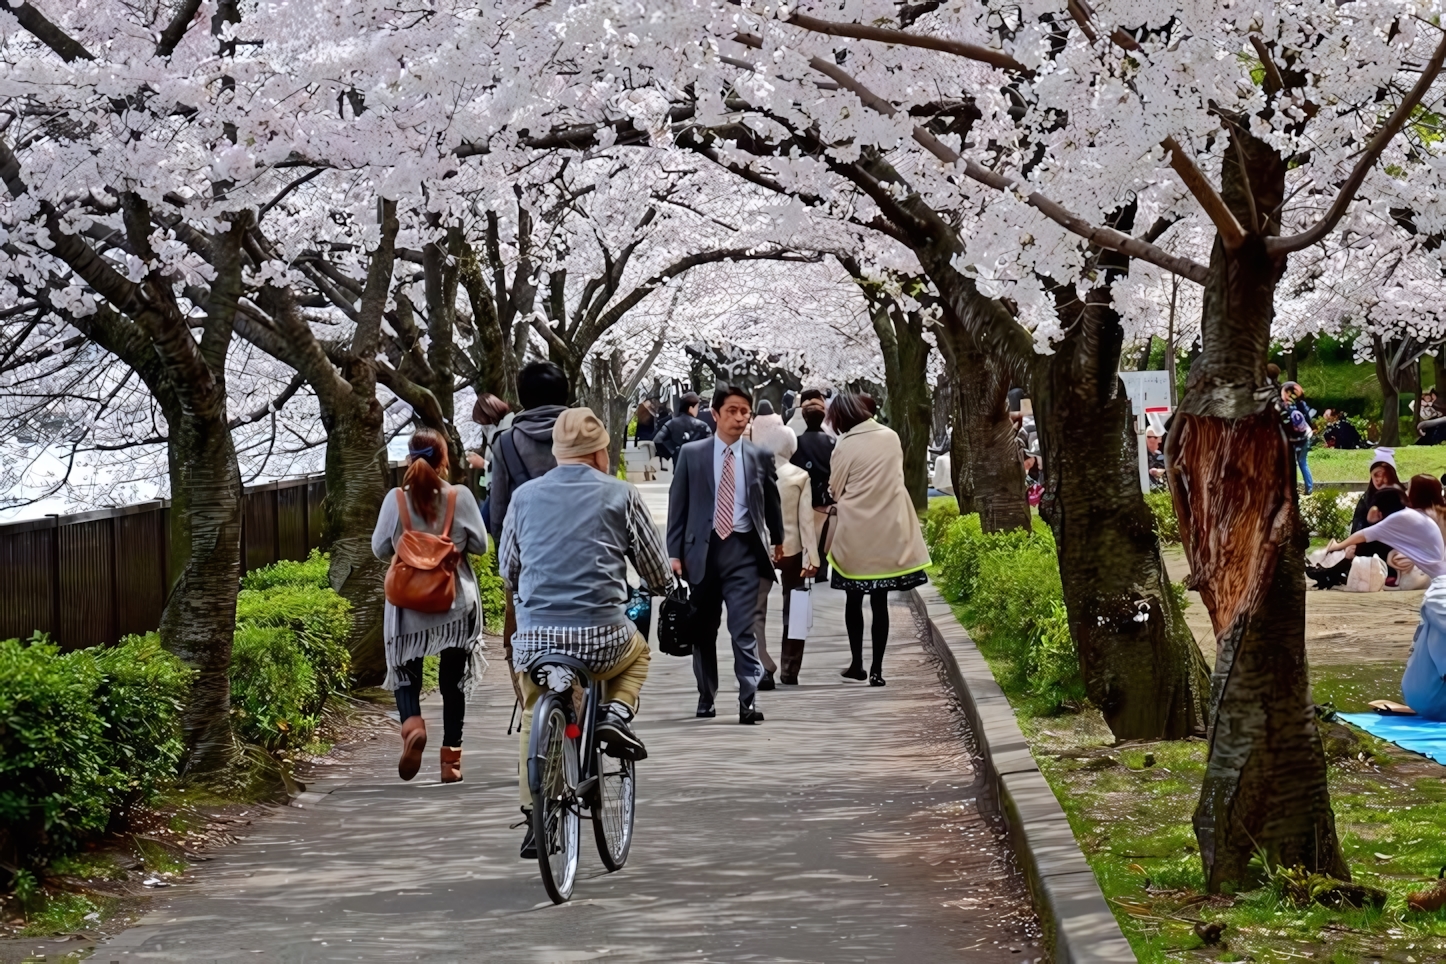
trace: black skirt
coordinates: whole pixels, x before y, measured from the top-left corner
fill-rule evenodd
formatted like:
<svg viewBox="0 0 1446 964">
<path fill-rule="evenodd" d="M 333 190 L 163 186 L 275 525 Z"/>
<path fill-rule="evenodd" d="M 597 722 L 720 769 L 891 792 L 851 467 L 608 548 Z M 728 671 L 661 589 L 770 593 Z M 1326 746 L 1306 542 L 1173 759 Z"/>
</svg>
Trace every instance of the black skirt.
<svg viewBox="0 0 1446 964">
<path fill-rule="evenodd" d="M 858 592 L 893 591 L 906 591 L 926 583 L 928 579 L 926 571 L 922 569 L 900 575 L 878 578 L 852 578 L 842 575 L 836 567 L 832 569 L 830 584 L 833 589 Z"/>
</svg>

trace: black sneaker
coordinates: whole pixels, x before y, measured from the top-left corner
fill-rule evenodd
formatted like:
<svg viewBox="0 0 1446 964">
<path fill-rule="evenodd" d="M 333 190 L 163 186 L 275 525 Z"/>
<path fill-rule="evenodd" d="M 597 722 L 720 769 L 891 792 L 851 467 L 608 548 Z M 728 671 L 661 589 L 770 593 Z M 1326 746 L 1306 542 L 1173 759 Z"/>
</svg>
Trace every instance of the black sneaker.
<svg viewBox="0 0 1446 964">
<path fill-rule="evenodd" d="M 607 754 L 622 759 L 637 761 L 645 760 L 648 754 L 643 743 L 633 731 L 630 724 L 633 717 L 633 709 L 620 701 L 611 701 L 601 707 L 597 729 L 597 736 Z"/>
</svg>

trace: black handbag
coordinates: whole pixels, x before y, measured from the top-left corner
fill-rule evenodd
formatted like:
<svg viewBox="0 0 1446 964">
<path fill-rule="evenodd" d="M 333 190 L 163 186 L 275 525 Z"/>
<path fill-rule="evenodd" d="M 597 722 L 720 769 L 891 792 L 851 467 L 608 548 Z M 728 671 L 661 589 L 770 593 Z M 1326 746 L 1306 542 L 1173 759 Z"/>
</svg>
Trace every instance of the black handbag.
<svg viewBox="0 0 1446 964">
<path fill-rule="evenodd" d="M 681 657 L 691 656 L 693 649 L 691 627 L 693 611 L 686 585 L 678 583 L 662 599 L 658 613 L 658 648 L 664 654 Z"/>
</svg>

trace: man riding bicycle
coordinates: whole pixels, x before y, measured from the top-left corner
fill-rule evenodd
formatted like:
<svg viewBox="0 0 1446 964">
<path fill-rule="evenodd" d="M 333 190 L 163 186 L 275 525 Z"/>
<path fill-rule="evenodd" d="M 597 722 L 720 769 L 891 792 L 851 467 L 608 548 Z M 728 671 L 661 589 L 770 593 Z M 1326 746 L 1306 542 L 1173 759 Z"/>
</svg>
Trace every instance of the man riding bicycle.
<svg viewBox="0 0 1446 964">
<path fill-rule="evenodd" d="M 596 680 L 605 681 L 606 700 L 597 728 L 598 740 L 610 755 L 636 760 L 646 758 L 646 749 L 631 727 L 651 658 L 648 643 L 625 615 L 630 595 L 626 562 L 630 559 L 645 585 L 660 590 L 672 583 L 672 572 L 652 518 L 636 487 L 607 473 L 609 434 L 597 416 L 586 407 L 562 411 L 553 429 L 553 452 L 558 467 L 516 489 L 503 526 L 498 551 L 499 572 L 515 604 L 518 628 L 513 638 L 513 653 L 523 705 L 519 753 L 519 792 L 523 812 L 532 813 L 526 766 L 533 707 L 543 691 L 531 678 L 526 667 L 543 654 L 562 653 L 583 660 Z M 537 857 L 531 820 L 520 851 L 523 858 Z"/>
</svg>

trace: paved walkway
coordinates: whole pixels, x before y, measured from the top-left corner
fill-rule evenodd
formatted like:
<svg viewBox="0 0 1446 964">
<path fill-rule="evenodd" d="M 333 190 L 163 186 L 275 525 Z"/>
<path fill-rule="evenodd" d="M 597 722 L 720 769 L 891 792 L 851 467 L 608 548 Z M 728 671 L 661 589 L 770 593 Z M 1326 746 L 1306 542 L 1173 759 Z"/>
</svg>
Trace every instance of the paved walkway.
<svg viewBox="0 0 1446 964">
<path fill-rule="evenodd" d="M 652 754 L 640 767 L 637 832 L 629 863 L 619 874 L 604 874 L 585 826 L 582 873 L 570 904 L 553 907 L 541 887 L 535 862 L 517 859 L 515 737 L 504 737 L 512 707 L 511 687 L 495 663 L 469 708 L 462 785 L 438 785 L 434 749 L 413 784 L 396 781 L 394 743 L 385 740 L 362 751 L 343 774 L 313 783 L 300 808 L 287 808 L 214 860 L 197 867 L 136 926 L 96 949 L 93 961 L 793 961 L 1026 961 L 1040 957 L 1035 919 L 995 822 L 981 812 L 962 717 L 950 702 L 902 601 L 893 605 L 885 689 L 840 681 L 848 646 L 842 634 L 842 594 L 823 590 L 800 685 L 759 695 L 766 723 L 740 727 L 722 692 L 718 719 L 694 720 L 696 692 L 689 662 L 655 653 L 638 728 Z M 778 639 L 779 597 L 774 593 L 769 638 Z M 665 504 L 666 492 L 647 486 L 655 511 Z M 425 703 L 429 725 L 439 723 L 440 703 Z"/>
</svg>

